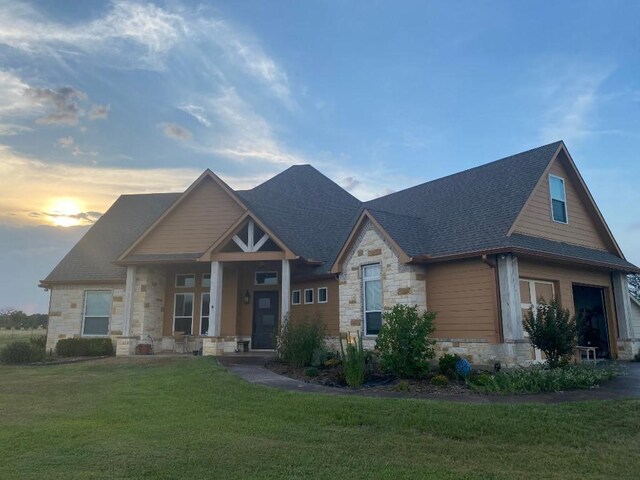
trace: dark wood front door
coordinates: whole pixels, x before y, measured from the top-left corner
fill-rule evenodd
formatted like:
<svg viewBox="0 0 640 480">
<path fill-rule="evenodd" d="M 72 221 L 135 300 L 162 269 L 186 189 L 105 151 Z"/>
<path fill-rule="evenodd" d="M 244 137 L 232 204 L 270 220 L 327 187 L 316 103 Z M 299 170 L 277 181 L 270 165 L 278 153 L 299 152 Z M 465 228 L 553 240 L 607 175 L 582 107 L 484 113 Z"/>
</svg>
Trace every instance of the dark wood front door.
<svg viewBox="0 0 640 480">
<path fill-rule="evenodd" d="M 275 348 L 275 342 L 278 320 L 278 298 L 279 296 L 277 291 L 254 291 L 253 320 L 252 349 L 271 349 Z"/>
</svg>

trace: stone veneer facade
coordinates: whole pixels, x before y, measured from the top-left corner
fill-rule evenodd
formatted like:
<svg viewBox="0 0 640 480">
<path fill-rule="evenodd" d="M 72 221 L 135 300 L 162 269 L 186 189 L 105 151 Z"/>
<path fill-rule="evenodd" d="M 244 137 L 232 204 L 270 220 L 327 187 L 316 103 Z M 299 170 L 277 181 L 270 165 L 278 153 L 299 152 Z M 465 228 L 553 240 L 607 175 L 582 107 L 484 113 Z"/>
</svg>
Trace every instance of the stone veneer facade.
<svg viewBox="0 0 640 480">
<path fill-rule="evenodd" d="M 78 337 L 82 335 L 82 330 L 85 295 L 85 291 L 101 291 L 108 290 L 112 291 L 112 301 L 109 334 L 112 339 L 123 335 L 124 307 L 125 284 L 94 285 L 85 284 L 77 285 L 56 285 L 51 288 L 49 322 L 46 349 L 55 349 L 57 341 L 61 339 Z"/>
<path fill-rule="evenodd" d="M 391 309 L 396 303 L 411 305 L 417 305 L 420 311 L 427 310 L 425 277 L 421 266 L 404 264 L 400 262 L 399 256 L 372 223 L 367 221 L 362 228 L 343 264 L 342 272 L 339 277 L 339 291 L 340 333 L 349 333 L 354 334 L 358 331 L 362 332 L 364 327 L 363 322 L 364 317 L 363 306 L 362 275 L 362 265 L 381 263 L 381 271 L 383 306 L 383 310 Z M 365 337 L 363 341 L 365 348 L 373 348 L 375 344 L 375 337 Z"/>
<path fill-rule="evenodd" d="M 133 296 L 133 309 L 131 323 L 131 330 L 130 335 L 139 338 L 142 343 L 148 343 L 149 337 L 152 337 L 157 347 L 161 341 L 164 316 L 165 290 L 166 275 L 164 267 L 144 266 L 140 266 L 136 268 L 134 289 Z"/>
</svg>

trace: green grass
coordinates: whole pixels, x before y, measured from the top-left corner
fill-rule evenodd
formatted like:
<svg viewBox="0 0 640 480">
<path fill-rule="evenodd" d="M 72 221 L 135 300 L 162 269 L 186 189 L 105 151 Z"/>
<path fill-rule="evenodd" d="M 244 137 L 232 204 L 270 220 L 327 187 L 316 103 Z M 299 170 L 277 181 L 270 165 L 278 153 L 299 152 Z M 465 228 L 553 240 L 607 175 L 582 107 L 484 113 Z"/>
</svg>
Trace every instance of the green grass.
<svg viewBox="0 0 640 480">
<path fill-rule="evenodd" d="M 637 478 L 640 474 L 640 401 L 633 400 L 542 405 L 479 405 L 413 400 L 331 396 L 285 392 L 248 384 L 222 370 L 212 358 L 102 359 L 81 364 L 41 367 L 0 367 L 0 478 L 194 478 L 439 478 L 534 478 Z"/>
</svg>

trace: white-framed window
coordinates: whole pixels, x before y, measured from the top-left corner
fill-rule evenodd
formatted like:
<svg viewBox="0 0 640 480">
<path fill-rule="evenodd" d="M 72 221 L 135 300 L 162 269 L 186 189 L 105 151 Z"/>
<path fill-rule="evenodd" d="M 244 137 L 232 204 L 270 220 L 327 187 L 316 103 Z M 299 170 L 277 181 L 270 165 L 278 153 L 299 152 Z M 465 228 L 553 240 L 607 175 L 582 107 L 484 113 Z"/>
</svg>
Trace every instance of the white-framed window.
<svg viewBox="0 0 640 480">
<path fill-rule="evenodd" d="M 85 291 L 85 295 L 83 319 L 82 335 L 87 336 L 107 336 L 109 333 L 109 328 L 112 300 L 112 291 Z"/>
<path fill-rule="evenodd" d="M 317 303 L 323 304 L 328 302 L 328 288 L 326 287 L 320 287 L 318 288 L 317 297 Z"/>
<path fill-rule="evenodd" d="M 182 332 L 189 335 L 192 335 L 194 293 L 176 293 L 174 299 L 174 319 L 173 332 Z"/>
<path fill-rule="evenodd" d="M 275 271 L 266 271 L 262 272 L 255 272 L 255 285 L 278 285 L 278 273 Z"/>
<path fill-rule="evenodd" d="M 312 289 L 305 289 L 304 292 L 304 303 L 307 304 L 313 304 L 314 302 L 314 289 L 310 288 Z"/>
<path fill-rule="evenodd" d="M 175 286 L 178 288 L 191 288 L 195 287 L 195 274 L 176 274 L 176 281 Z"/>
<path fill-rule="evenodd" d="M 206 273 L 202 275 L 201 284 L 203 288 L 210 288 L 211 284 L 211 275 L 210 273 Z"/>
<path fill-rule="evenodd" d="M 554 283 L 549 281 L 544 281 L 520 278 L 519 282 L 520 288 L 521 304 L 522 320 L 524 320 L 531 310 L 535 314 L 537 310 L 538 303 L 542 300 L 549 302 L 555 298 L 555 290 Z M 542 354 L 539 349 L 535 349 L 535 361 L 542 362 Z M 524 337 L 528 339 L 528 333 L 523 330 Z"/>
<path fill-rule="evenodd" d="M 200 335 L 208 335 L 209 327 L 210 298 L 210 293 L 203 293 L 201 296 L 201 310 Z"/>
<path fill-rule="evenodd" d="M 291 301 L 292 305 L 300 305 L 301 301 L 301 291 L 299 290 L 293 290 L 292 293 L 292 297 Z"/>
<path fill-rule="evenodd" d="M 568 222 L 568 218 L 566 200 L 565 182 L 563 178 L 553 175 L 549 175 L 549 180 L 551 204 L 551 210 L 552 220 L 555 222 L 567 224 Z"/>
<path fill-rule="evenodd" d="M 377 335 L 380 331 L 382 324 L 382 296 L 381 273 L 381 264 L 376 264 L 366 265 L 362 267 L 363 290 L 363 301 L 364 327 L 365 335 Z"/>
</svg>

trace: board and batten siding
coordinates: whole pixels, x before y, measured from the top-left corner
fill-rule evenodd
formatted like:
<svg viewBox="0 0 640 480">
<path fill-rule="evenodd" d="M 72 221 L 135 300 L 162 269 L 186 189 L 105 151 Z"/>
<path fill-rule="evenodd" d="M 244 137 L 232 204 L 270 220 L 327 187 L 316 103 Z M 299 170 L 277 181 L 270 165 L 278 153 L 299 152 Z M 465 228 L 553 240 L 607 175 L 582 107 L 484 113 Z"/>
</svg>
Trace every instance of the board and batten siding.
<svg viewBox="0 0 640 480">
<path fill-rule="evenodd" d="M 551 217 L 551 207 L 549 179 L 546 174 L 518 219 L 513 231 L 519 233 L 592 248 L 606 250 L 607 246 L 604 240 L 602 232 L 598 229 L 596 222 L 600 221 L 591 215 L 585 204 L 584 197 L 578 194 L 577 185 L 559 160 L 555 158 L 549 173 L 564 179 L 565 185 L 567 211 L 568 215 L 568 224 L 554 222 Z"/>
<path fill-rule="evenodd" d="M 475 339 L 496 343 L 500 342 L 500 333 L 495 270 L 478 258 L 428 265 L 425 269 L 427 306 L 428 310 L 437 312 L 436 327 L 433 337 L 437 339 Z"/>
<path fill-rule="evenodd" d="M 617 326 L 610 272 L 592 268 L 575 267 L 567 265 L 550 263 L 519 257 L 518 261 L 519 273 L 520 278 L 553 282 L 556 287 L 555 293 L 562 306 L 570 311 L 571 315 L 575 315 L 575 309 L 573 295 L 573 285 L 580 285 L 604 288 L 605 306 L 608 321 L 610 342 L 613 355 L 617 353 L 617 348 L 615 340 L 617 336 Z"/>
<path fill-rule="evenodd" d="M 300 305 L 292 305 L 290 297 L 290 321 L 294 324 L 317 320 L 324 324 L 326 329 L 325 333 L 331 337 L 337 337 L 339 334 L 339 297 L 338 282 L 337 278 L 329 278 L 327 279 L 291 284 L 291 291 L 300 290 Z M 304 304 L 304 289 L 313 289 L 314 293 L 314 302 L 311 304 Z M 327 287 L 327 303 L 318 303 L 318 288 Z"/>
<path fill-rule="evenodd" d="M 240 205 L 212 179 L 206 178 L 172 211 L 155 227 L 131 253 L 130 255 L 151 254 L 186 253 L 202 253 L 215 242 L 221 235 L 225 233 L 244 211 Z"/>
</svg>

